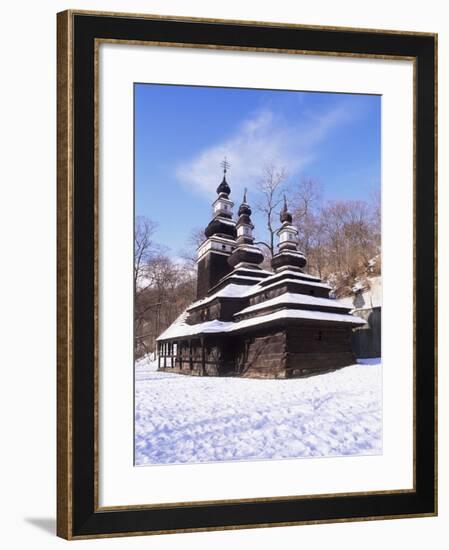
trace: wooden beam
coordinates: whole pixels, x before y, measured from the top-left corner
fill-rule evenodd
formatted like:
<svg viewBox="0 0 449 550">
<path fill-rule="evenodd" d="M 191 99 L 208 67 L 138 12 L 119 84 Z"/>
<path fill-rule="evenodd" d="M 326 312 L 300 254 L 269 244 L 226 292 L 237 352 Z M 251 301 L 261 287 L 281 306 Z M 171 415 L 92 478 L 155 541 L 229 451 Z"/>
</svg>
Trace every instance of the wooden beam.
<svg viewBox="0 0 449 550">
<path fill-rule="evenodd" d="M 201 337 L 201 350 L 202 356 L 201 371 L 201 375 L 204 376 L 205 374 L 205 350 L 204 341 L 204 337 Z"/>
</svg>

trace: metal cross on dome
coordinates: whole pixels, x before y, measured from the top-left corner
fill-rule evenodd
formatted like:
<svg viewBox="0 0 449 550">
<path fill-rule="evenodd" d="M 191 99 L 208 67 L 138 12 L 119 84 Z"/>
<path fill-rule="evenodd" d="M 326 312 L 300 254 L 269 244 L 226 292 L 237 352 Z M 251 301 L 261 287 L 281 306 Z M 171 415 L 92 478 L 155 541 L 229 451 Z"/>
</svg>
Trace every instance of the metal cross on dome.
<svg viewBox="0 0 449 550">
<path fill-rule="evenodd" d="M 223 169 L 224 174 L 226 174 L 227 170 L 231 165 L 230 164 L 227 160 L 227 157 L 225 156 L 223 161 L 221 161 L 220 165 Z"/>
</svg>

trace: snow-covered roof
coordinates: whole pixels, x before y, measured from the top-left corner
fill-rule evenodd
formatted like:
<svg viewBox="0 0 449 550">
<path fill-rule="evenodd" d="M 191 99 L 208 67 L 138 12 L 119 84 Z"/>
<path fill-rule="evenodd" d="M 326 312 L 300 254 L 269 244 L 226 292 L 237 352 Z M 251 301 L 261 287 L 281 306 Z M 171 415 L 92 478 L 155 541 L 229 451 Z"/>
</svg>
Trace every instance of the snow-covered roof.
<svg viewBox="0 0 449 550">
<path fill-rule="evenodd" d="M 307 279 L 315 279 L 313 280 L 302 280 L 298 278 L 292 278 L 280 279 L 281 274 L 275 274 L 261 280 L 260 278 L 243 275 L 234 272 L 227 276 L 228 278 L 237 277 L 240 279 L 257 282 L 258 283 L 251 286 L 235 284 L 231 282 L 214 293 L 192 303 L 187 309 L 189 311 L 212 301 L 217 298 L 240 298 L 252 296 L 260 292 L 268 290 L 276 286 L 280 283 L 293 283 L 329 289 L 332 288 L 313 277 L 300 273 L 301 279 L 304 275 Z M 292 271 L 283 271 L 283 276 L 285 273 L 297 276 L 299 273 Z M 265 284 L 271 281 L 271 284 Z"/>
<path fill-rule="evenodd" d="M 262 269 L 258 270 L 240 267 L 224 277 L 219 282 L 216 286 L 219 286 L 227 280 L 229 280 L 229 283 L 212 294 L 194 302 L 187 308 L 188 312 L 190 310 L 206 304 L 217 298 L 236 298 L 246 296 L 249 286 L 248 284 L 236 284 L 232 281 L 236 279 L 251 282 L 254 284 L 249 288 L 254 288 L 260 281 L 264 279 L 264 275 L 272 273 Z M 270 277 L 265 277 L 266 281 Z"/>
<path fill-rule="evenodd" d="M 321 280 L 318 277 L 305 273 L 294 270 L 288 267 L 281 268 L 275 273 L 271 273 L 270 277 L 265 278 L 265 281 L 273 281 L 285 275 L 291 275 L 298 278 L 305 279 L 313 280 L 317 282 Z"/>
<path fill-rule="evenodd" d="M 236 323 L 231 323 L 233 327 L 225 332 L 231 332 L 254 326 L 258 326 L 275 320 L 296 319 L 330 321 L 347 323 L 356 325 L 365 324 L 366 321 L 356 316 L 346 314 L 334 313 L 319 311 L 315 311 L 292 309 L 285 309 L 270 314 L 253 317 L 249 319 L 243 320 Z"/>
<path fill-rule="evenodd" d="M 258 282 L 262 279 L 258 276 L 254 275 L 243 275 L 236 273 L 237 274 L 233 274 L 232 277 L 229 277 L 230 280 L 234 278 Z M 217 287 L 221 282 L 223 281 L 219 281 L 219 283 L 217 283 Z"/>
<path fill-rule="evenodd" d="M 301 251 L 290 249 L 284 249 L 286 250 L 282 250 L 277 253 L 276 256 L 281 255 L 288 255 L 297 257 L 298 256 L 304 257 L 304 255 Z"/>
<path fill-rule="evenodd" d="M 325 284 L 320 282 L 301 280 L 297 278 L 288 278 L 280 280 L 276 280 L 270 284 L 265 284 L 272 279 L 269 277 L 263 280 L 264 284 L 258 283 L 258 284 L 248 289 L 247 290 L 246 296 L 251 296 L 256 294 L 267 290 L 277 286 L 281 284 L 289 283 L 298 284 L 317 287 L 329 289 L 332 288 Z"/>
<path fill-rule="evenodd" d="M 238 245 L 237 249 L 240 250 L 251 252 L 261 252 L 260 248 L 254 245 L 246 244 L 242 245 Z"/>
<path fill-rule="evenodd" d="M 225 276 L 219 280 L 215 287 L 221 286 L 226 281 L 232 282 L 232 279 L 238 278 L 239 279 L 244 279 L 251 280 L 255 282 L 259 282 L 263 279 L 269 279 L 264 275 L 272 273 L 261 269 L 261 270 L 245 268 L 241 267 L 237 268 L 237 266 L 233 271 Z M 240 273 L 244 271 L 244 274 Z M 213 290 L 213 286 L 211 290 Z"/>
<path fill-rule="evenodd" d="M 213 320 L 189 326 L 186 322 L 187 316 L 185 312 L 165 331 L 156 340 L 163 340 L 203 334 L 218 333 L 232 333 L 247 328 L 255 326 L 260 326 L 274 321 L 290 319 L 307 320 L 317 320 L 344 323 L 355 325 L 365 324 L 365 320 L 353 315 L 318 311 L 314 311 L 291 309 L 287 309 L 268 314 L 254 317 L 237 322 Z"/>
<path fill-rule="evenodd" d="M 325 298 L 320 298 L 309 295 L 292 293 L 287 292 L 281 295 L 254 305 L 249 306 L 234 315 L 238 316 L 271 307 L 284 304 L 314 305 L 322 307 L 347 309 L 351 309 L 352 306 L 348 306 L 335 299 Z"/>
<path fill-rule="evenodd" d="M 188 336 L 210 333 L 218 333 L 227 332 L 227 328 L 235 323 L 216 320 L 209 321 L 193 325 L 188 325 L 185 321 L 188 316 L 182 317 L 186 312 L 178 318 L 157 338 L 157 341 Z"/>
<path fill-rule="evenodd" d="M 339 298 L 339 302 L 352 310 L 354 308 L 353 301 L 353 296 L 347 296 Z"/>
<path fill-rule="evenodd" d="M 187 309 L 187 311 L 194 309 L 199 306 L 204 305 L 212 301 L 217 298 L 236 298 L 245 296 L 248 290 L 248 285 L 241 285 L 233 283 L 229 283 L 229 284 L 225 286 L 212 295 L 203 298 L 192 303 Z"/>
<path fill-rule="evenodd" d="M 259 273 L 264 274 L 273 275 L 273 272 L 267 270 L 254 268 L 242 267 L 237 267 L 236 265 L 235 271 L 231 272 L 231 274 L 227 275 L 225 278 L 230 276 L 234 274 L 238 274 L 242 271 L 251 273 L 255 274 L 256 272 Z"/>
<path fill-rule="evenodd" d="M 236 222 L 234 220 L 220 216 L 216 216 L 215 220 L 219 221 L 222 223 L 223 223 L 234 226 L 236 225 Z"/>
<path fill-rule="evenodd" d="M 171 337 L 171 335 L 177 333 L 178 328 L 184 326 L 189 326 L 186 322 L 189 315 L 188 310 L 184 310 L 166 330 L 162 332 L 156 340 L 166 339 Z"/>
</svg>

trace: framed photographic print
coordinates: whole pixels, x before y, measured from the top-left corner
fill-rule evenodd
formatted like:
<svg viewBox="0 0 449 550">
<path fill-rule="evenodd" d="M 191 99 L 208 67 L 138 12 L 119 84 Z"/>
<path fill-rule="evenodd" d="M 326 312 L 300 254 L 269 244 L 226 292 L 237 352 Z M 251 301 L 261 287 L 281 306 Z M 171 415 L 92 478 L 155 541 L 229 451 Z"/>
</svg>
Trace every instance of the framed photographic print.
<svg viewBox="0 0 449 550">
<path fill-rule="evenodd" d="M 58 14 L 58 535 L 70 539 L 428 516 L 437 514 L 436 391 L 436 78 L 437 40 L 436 34 L 142 15 L 68 11 Z"/>
</svg>

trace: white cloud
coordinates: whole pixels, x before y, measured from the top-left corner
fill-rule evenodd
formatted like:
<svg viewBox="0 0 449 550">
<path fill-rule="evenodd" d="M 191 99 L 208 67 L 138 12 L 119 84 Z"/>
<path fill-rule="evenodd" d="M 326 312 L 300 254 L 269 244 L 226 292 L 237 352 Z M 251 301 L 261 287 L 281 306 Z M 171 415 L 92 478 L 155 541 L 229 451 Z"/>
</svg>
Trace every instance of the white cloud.
<svg viewBox="0 0 449 550">
<path fill-rule="evenodd" d="M 297 174 L 318 155 L 318 146 L 335 127 L 347 120 L 348 114 L 344 108 L 338 107 L 320 114 L 308 113 L 301 124 L 291 124 L 282 117 L 269 110 L 262 110 L 242 122 L 232 136 L 201 151 L 193 158 L 177 166 L 176 174 L 179 181 L 193 190 L 211 197 L 221 179 L 220 163 L 225 155 L 231 164 L 228 180 L 231 186 L 234 198 L 239 196 L 245 187 L 252 188 L 259 178 L 264 165 L 273 164 L 285 168 L 290 176 Z"/>
</svg>

